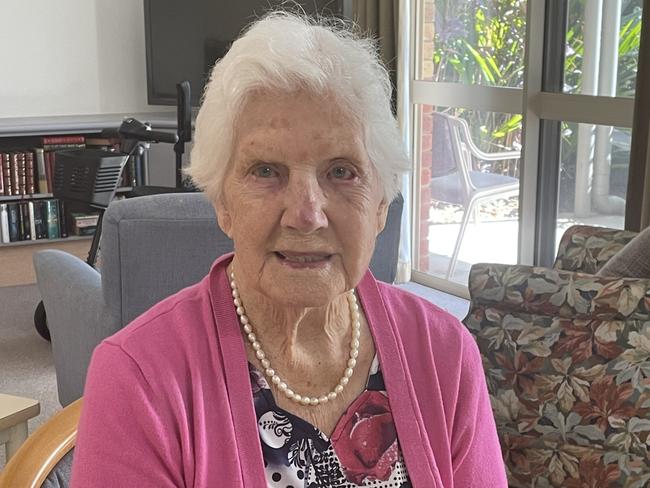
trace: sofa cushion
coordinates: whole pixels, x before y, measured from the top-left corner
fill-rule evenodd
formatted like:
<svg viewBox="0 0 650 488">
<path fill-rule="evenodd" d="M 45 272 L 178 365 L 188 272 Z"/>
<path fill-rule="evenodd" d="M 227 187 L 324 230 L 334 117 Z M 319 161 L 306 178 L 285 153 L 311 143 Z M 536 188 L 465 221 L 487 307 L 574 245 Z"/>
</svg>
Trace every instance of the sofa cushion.
<svg viewBox="0 0 650 488">
<path fill-rule="evenodd" d="M 621 250 L 616 254 L 598 271 L 598 275 L 603 276 L 641 278 L 650 278 L 650 226 L 640 233 Z"/>
</svg>

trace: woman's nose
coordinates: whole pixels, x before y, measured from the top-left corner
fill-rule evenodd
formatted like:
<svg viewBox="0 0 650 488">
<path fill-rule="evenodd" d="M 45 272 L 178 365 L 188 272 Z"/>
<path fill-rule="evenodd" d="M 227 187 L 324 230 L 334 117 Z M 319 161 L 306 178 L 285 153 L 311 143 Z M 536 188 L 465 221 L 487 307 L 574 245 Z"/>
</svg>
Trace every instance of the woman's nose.
<svg viewBox="0 0 650 488">
<path fill-rule="evenodd" d="M 313 233 L 323 228 L 327 227 L 328 221 L 325 212 L 325 203 L 326 199 L 317 179 L 315 176 L 301 176 L 299 177 L 291 178 L 286 189 L 285 206 L 281 221 L 281 225 L 298 231 L 304 233 Z"/>
</svg>

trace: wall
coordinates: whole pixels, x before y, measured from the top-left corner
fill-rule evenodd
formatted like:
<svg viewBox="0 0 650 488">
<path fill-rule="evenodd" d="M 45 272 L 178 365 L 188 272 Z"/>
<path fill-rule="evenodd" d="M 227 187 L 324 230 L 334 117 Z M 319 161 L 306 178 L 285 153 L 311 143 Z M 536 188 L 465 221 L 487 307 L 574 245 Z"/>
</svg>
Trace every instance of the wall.
<svg viewBox="0 0 650 488">
<path fill-rule="evenodd" d="M 134 113 L 175 110 L 171 107 L 151 106 L 147 105 L 143 0 L 0 0 L 0 17 L 2 24 L 0 37 L 0 118 L 88 114 Z"/>
</svg>

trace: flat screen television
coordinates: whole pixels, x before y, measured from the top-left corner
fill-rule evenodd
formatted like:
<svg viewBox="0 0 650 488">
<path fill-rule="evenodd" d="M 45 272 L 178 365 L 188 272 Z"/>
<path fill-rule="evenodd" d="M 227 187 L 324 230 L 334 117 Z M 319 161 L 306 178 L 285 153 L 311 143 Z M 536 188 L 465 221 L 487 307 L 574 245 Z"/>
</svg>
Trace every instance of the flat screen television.
<svg viewBox="0 0 650 488">
<path fill-rule="evenodd" d="M 268 0 L 144 0 L 144 9 L 146 44 L 148 103 L 152 105 L 176 105 L 176 83 L 187 79 L 191 84 L 192 106 L 198 106 L 203 89 L 211 68 L 216 60 L 223 56 L 244 27 L 270 10 L 287 2 Z M 308 14 L 343 16 L 349 8 L 345 0 L 306 0 L 295 2 Z"/>
</svg>

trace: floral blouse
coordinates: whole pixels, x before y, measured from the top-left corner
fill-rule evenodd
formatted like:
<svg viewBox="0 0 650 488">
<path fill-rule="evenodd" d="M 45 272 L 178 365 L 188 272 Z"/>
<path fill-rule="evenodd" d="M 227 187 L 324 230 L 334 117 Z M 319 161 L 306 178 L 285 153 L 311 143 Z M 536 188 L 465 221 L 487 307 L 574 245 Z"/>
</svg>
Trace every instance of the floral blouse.
<svg viewBox="0 0 650 488">
<path fill-rule="evenodd" d="M 267 382 L 262 373 L 249 363 L 250 376 L 268 486 L 274 488 L 350 488 L 354 487 L 395 488 L 410 488 L 411 486 L 398 442 L 396 431 L 377 357 L 375 355 L 365 390 L 349 407 L 339 420 L 330 439 L 313 425 L 277 406 Z"/>
</svg>

